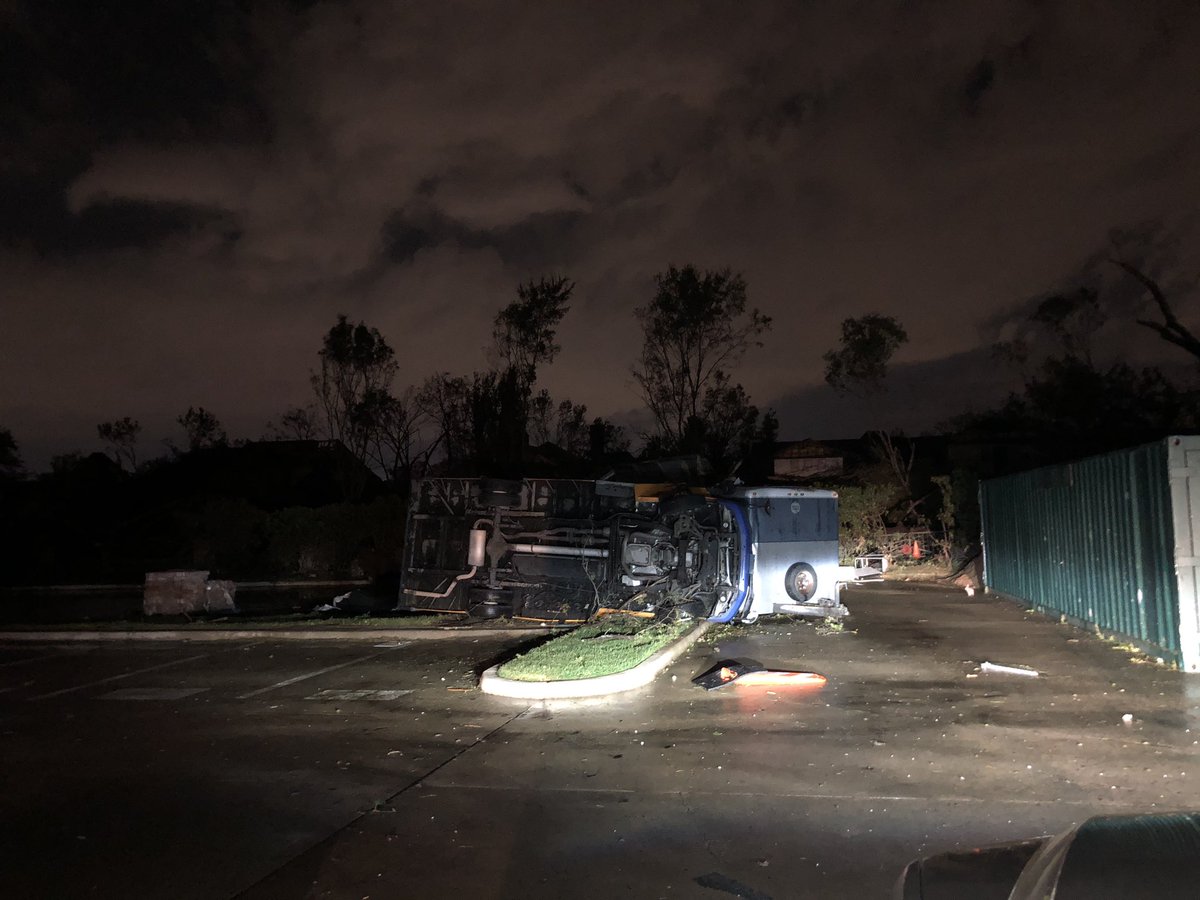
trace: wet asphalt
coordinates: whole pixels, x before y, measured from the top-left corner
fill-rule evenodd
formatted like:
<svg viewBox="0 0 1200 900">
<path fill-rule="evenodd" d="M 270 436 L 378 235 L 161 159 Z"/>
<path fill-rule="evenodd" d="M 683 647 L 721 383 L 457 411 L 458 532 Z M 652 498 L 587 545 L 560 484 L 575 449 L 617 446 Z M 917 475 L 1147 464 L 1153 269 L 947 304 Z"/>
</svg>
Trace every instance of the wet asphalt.
<svg viewBox="0 0 1200 900">
<path fill-rule="evenodd" d="M 885 897 L 904 864 L 917 855 L 1054 832 L 1095 814 L 1200 808 L 1200 679 L 1131 659 L 1131 652 L 1002 600 L 951 590 L 880 585 L 847 592 L 852 615 L 844 632 L 822 634 L 809 622 L 779 622 L 729 630 L 693 648 L 647 688 L 606 700 L 530 702 L 488 697 L 474 689 L 477 672 L 527 638 L 407 642 L 402 632 L 381 646 L 239 641 L 178 645 L 0 645 L 0 860 L 5 896 L 194 898 L 583 897 L 793 898 Z M 818 671 L 829 678 L 825 688 L 728 686 L 708 694 L 688 679 L 723 657 L 749 657 L 771 666 Z M 979 673 L 982 661 L 1037 668 L 1038 678 Z"/>
</svg>

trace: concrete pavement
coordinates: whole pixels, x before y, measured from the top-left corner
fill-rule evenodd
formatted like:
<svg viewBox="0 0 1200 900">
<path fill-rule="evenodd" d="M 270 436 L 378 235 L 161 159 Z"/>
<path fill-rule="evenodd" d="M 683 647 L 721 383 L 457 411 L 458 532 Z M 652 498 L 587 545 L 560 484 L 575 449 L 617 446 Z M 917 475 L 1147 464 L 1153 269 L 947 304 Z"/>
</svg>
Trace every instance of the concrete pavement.
<svg viewBox="0 0 1200 900">
<path fill-rule="evenodd" d="M 134 647 L 28 646 L 0 648 L 0 743 L 6 753 L 0 807 L 7 886 L 16 896 L 263 897 L 884 897 L 905 862 L 922 853 L 1055 831 L 1095 813 L 1200 807 L 1200 679 L 1145 665 L 1093 637 L 993 598 L 879 585 L 850 592 L 848 632 L 819 636 L 811 623 L 791 622 L 731 630 L 692 648 L 647 688 L 609 699 L 534 702 L 488 697 L 473 688 L 477 673 L 513 644 L 453 642 L 386 647 L 254 643 Z M 728 686 L 708 694 L 688 681 L 718 658 L 743 655 L 773 666 L 814 669 L 830 678 L 824 690 Z M 1044 673 L 1039 679 L 976 674 L 981 661 L 1030 666 Z"/>
</svg>

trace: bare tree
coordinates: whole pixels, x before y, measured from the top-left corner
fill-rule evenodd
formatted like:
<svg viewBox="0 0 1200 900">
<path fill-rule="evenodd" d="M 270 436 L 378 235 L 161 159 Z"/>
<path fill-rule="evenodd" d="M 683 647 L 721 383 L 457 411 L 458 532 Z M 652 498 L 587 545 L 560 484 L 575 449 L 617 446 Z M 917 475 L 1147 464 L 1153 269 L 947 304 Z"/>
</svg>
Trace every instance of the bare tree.
<svg viewBox="0 0 1200 900">
<path fill-rule="evenodd" d="M 548 391 L 542 390 L 530 400 L 528 429 L 530 441 L 535 446 L 551 443 L 578 457 L 587 457 L 590 451 L 590 425 L 587 418 L 587 408 L 585 404 L 577 404 L 566 398 L 556 403 Z"/>
<path fill-rule="evenodd" d="M 554 441 L 557 446 L 577 457 L 586 458 L 590 448 L 589 426 L 586 405 L 573 403 L 570 399 L 564 399 L 559 403 L 556 417 Z"/>
<path fill-rule="evenodd" d="M 1154 331 L 1164 340 L 1180 348 L 1200 360 L 1200 340 L 1185 326 L 1179 321 L 1159 283 L 1136 266 L 1124 259 L 1112 258 L 1112 262 L 1140 283 L 1149 294 L 1162 318 L 1161 322 L 1148 319 L 1136 319 L 1137 324 Z"/>
<path fill-rule="evenodd" d="M 1078 358 L 1088 365 L 1092 365 L 1092 338 L 1103 325 L 1107 317 L 1101 308 L 1098 291 L 1089 287 L 1081 287 L 1071 292 L 1051 294 L 1041 300 L 1031 316 L 1031 321 L 1045 327 L 1067 356 Z"/>
<path fill-rule="evenodd" d="M 552 441 L 554 436 L 554 401 L 549 391 L 543 389 L 531 398 L 529 405 L 527 429 L 530 442 L 535 447 Z"/>
<path fill-rule="evenodd" d="M 428 377 L 416 395 L 416 402 L 432 429 L 432 436 L 429 442 L 430 453 L 440 447 L 451 470 L 466 461 L 473 451 L 471 444 L 472 433 L 470 395 L 471 383 L 465 378 L 444 372 Z"/>
<path fill-rule="evenodd" d="M 189 406 L 188 410 L 175 420 L 184 428 L 187 436 L 188 448 L 193 451 L 208 447 L 223 446 L 227 443 L 227 435 L 216 416 L 203 407 L 193 407 Z"/>
<path fill-rule="evenodd" d="M 142 429 L 138 421 L 127 416 L 120 419 L 102 423 L 96 426 L 99 438 L 109 445 L 109 451 L 116 462 L 124 468 L 127 463 L 130 472 L 135 471 L 137 464 L 136 444 Z"/>
<path fill-rule="evenodd" d="M 354 415 L 359 420 L 355 425 L 366 437 L 366 452 L 368 462 L 385 476 L 387 480 L 397 483 L 407 482 L 415 470 L 424 468 L 434 448 L 431 444 L 421 448 L 421 434 L 426 416 L 416 401 L 415 392 L 410 388 L 397 398 L 386 391 L 371 391 L 356 408 Z"/>
<path fill-rule="evenodd" d="M 266 436 L 271 440 L 314 440 L 320 436 L 320 428 L 315 407 L 310 404 L 287 409 L 281 416 L 279 422 L 269 421 L 266 426 Z"/>
<path fill-rule="evenodd" d="M 914 497 L 912 481 L 912 473 L 916 455 L 916 443 L 912 440 L 881 430 L 870 432 L 869 442 L 878 457 L 889 469 L 900 496 L 900 500 L 908 506 L 903 518 L 909 521 L 922 521 L 920 507 L 923 499 Z"/>
<path fill-rule="evenodd" d="M 912 441 L 905 440 L 906 447 L 901 445 L 891 433 L 881 430 L 870 432 L 870 442 L 880 459 L 886 463 L 894 476 L 898 485 L 907 494 L 911 494 L 911 480 L 916 448 Z"/>
</svg>

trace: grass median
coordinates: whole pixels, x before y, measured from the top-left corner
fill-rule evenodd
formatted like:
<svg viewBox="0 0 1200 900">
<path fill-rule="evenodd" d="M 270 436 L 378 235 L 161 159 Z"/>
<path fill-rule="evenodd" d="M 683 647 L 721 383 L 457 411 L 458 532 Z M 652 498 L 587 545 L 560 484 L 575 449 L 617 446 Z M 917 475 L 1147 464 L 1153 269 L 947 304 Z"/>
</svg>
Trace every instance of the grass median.
<svg viewBox="0 0 1200 900">
<path fill-rule="evenodd" d="M 610 615 L 552 639 L 502 665 L 497 672 L 504 679 L 529 682 L 549 682 L 593 678 L 625 671 L 638 665 L 694 627 L 695 621 L 655 622 L 627 615 Z"/>
</svg>

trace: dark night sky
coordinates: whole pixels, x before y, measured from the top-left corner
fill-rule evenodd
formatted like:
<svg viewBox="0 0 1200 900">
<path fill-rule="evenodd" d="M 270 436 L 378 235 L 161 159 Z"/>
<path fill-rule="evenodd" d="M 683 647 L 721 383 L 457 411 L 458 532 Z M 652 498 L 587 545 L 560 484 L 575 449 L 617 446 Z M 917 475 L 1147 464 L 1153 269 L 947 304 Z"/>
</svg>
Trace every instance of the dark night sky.
<svg viewBox="0 0 1200 900">
<path fill-rule="evenodd" d="M 95 423 L 128 414 L 144 423 L 143 452 L 164 436 L 181 437 L 172 420 L 190 404 L 209 407 L 237 437 L 256 437 L 282 409 L 303 402 L 321 336 L 340 311 L 378 326 L 399 353 L 401 383 L 482 367 L 492 317 L 522 279 L 560 271 L 579 285 L 560 335 L 563 353 L 542 379 L 554 391 L 628 423 L 640 404 L 627 372 L 641 344 L 631 310 L 650 299 L 653 275 L 671 263 L 739 269 L 776 328 L 738 374 L 758 404 L 777 408 L 784 437 L 839 436 L 881 424 L 916 431 L 1002 395 L 1018 376 L 991 363 L 985 347 L 1011 332 L 1035 295 L 1072 281 L 1114 228 L 1159 221 L 1180 238 L 1180 271 L 1194 271 L 1200 240 L 1192 225 L 1200 183 L 1200 8 L 1193 2 L 484 3 L 0 2 L 0 424 L 11 429 L 35 470 L 54 452 L 96 449 Z M 821 382 L 821 353 L 834 344 L 840 319 L 869 312 L 897 315 L 910 331 L 887 400 L 864 405 L 838 400 Z M 1124 318 L 1101 335 L 1106 357 L 1185 364 L 1186 358 Z"/>
</svg>

